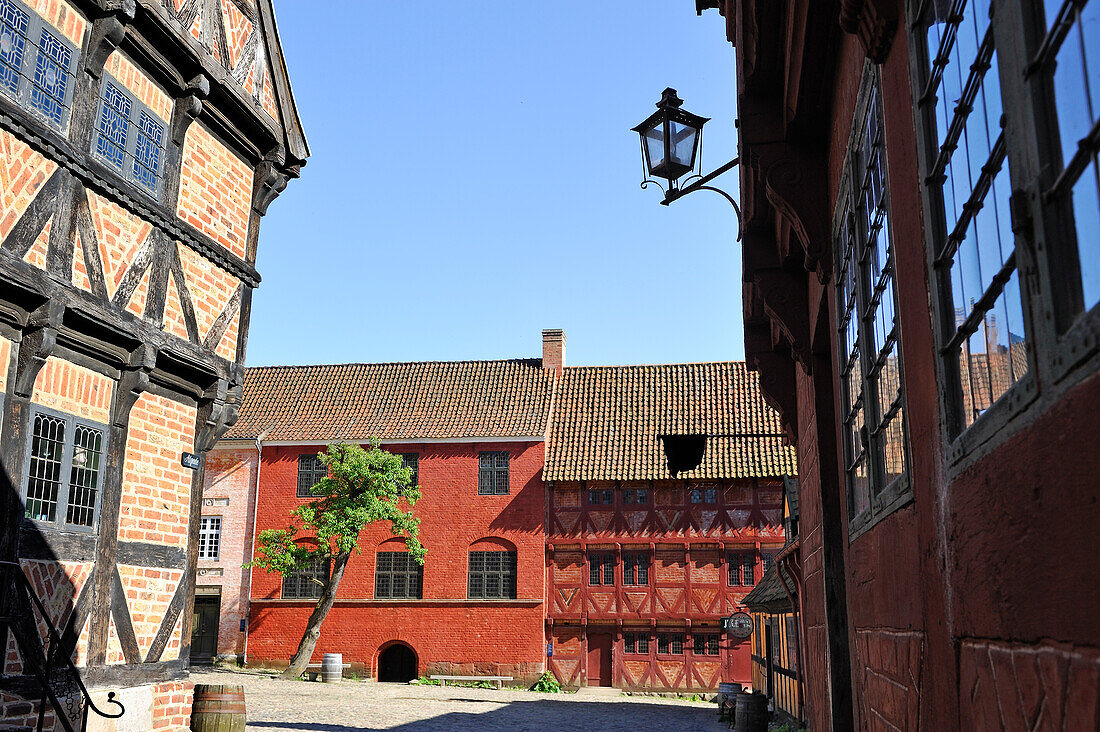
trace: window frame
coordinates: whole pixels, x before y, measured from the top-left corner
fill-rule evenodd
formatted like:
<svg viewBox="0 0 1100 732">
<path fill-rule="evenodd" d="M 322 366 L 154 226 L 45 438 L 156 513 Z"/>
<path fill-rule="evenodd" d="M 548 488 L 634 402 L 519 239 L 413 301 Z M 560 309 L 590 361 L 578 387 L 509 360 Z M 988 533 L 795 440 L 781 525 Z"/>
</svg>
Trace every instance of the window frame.
<svg viewBox="0 0 1100 732">
<path fill-rule="evenodd" d="M 20 0 L 5 0 L 27 15 L 27 28 L 24 46 L 17 73 L 17 86 L 14 94 L 6 85 L 0 84 L 0 94 L 49 128 L 67 136 L 71 115 L 81 49 L 35 10 Z M 62 99 L 63 119 L 57 124 L 33 104 L 32 95 L 36 83 L 34 79 L 38 58 L 41 53 L 41 39 L 43 30 L 47 32 L 69 51 L 69 62 L 66 71 L 68 79 Z M 28 49 L 33 49 L 34 53 L 28 53 Z"/>
<path fill-rule="evenodd" d="M 694 656 L 715 657 L 720 656 L 720 634 L 708 632 L 692 632 L 692 652 Z"/>
<path fill-rule="evenodd" d="M 317 587 L 317 594 L 297 594 L 297 588 L 294 594 L 287 594 L 288 583 L 292 580 L 297 583 L 299 589 L 302 585 L 303 580 L 313 577 L 322 576 L 327 579 L 331 572 L 331 559 L 327 557 L 315 557 L 310 567 L 294 571 L 282 577 L 280 598 L 291 600 L 315 600 L 320 598 L 323 588 L 320 583 L 309 581 L 306 587 Z"/>
<path fill-rule="evenodd" d="M 657 639 L 656 643 L 657 647 L 656 654 L 663 656 L 680 656 L 684 655 L 685 635 L 683 631 L 659 632 L 657 634 Z M 679 650 L 674 649 L 678 644 Z M 663 645 L 666 650 L 661 650 Z"/>
<path fill-rule="evenodd" d="M 588 585 L 593 586 L 605 587 L 615 585 L 615 571 L 616 561 L 614 552 L 595 550 L 587 552 L 587 560 L 589 573 Z M 591 581 L 594 575 L 598 579 L 595 582 Z M 610 578 L 608 576 L 610 569 Z"/>
<path fill-rule="evenodd" d="M 164 187 L 167 144 L 170 123 L 162 119 L 138 98 L 136 94 L 123 85 L 119 80 L 108 72 L 103 71 L 97 97 L 96 113 L 94 118 L 91 137 L 90 154 L 99 164 L 126 182 L 132 189 L 137 190 L 156 201 L 161 202 Z M 107 101 L 106 94 L 108 83 L 131 103 L 126 119 L 127 125 L 123 147 L 123 161 L 121 169 L 98 150 L 99 140 L 103 134 L 100 127 Z M 158 167 L 153 173 L 155 181 L 154 189 L 150 190 L 138 177 L 136 171 L 138 166 L 147 167 L 138 161 L 136 153 L 139 139 L 142 135 L 139 123 L 142 113 L 146 114 L 152 122 L 161 126 L 161 140 L 157 143 Z"/>
<path fill-rule="evenodd" d="M 515 600 L 518 596 L 518 552 L 514 550 L 470 550 L 466 553 L 468 557 L 467 586 L 467 598 L 473 600 Z M 500 571 L 492 571 L 485 569 L 477 570 L 477 574 L 481 575 L 481 584 L 482 588 L 481 594 L 474 595 L 473 588 L 475 571 L 473 567 L 473 559 L 475 554 L 502 554 L 504 562 Z M 499 575 L 500 581 L 498 585 L 501 589 L 498 595 L 490 596 L 485 593 L 486 584 L 484 580 L 491 575 Z M 506 578 L 511 574 L 511 592 L 505 597 Z"/>
<path fill-rule="evenodd" d="M 646 506 L 650 505 L 651 490 L 647 487 L 638 488 L 638 487 L 622 488 L 622 504 L 625 506 Z M 629 495 L 631 500 L 626 500 Z"/>
<path fill-rule="evenodd" d="M 320 460 L 319 453 L 299 453 L 297 463 L 298 467 L 297 469 L 296 498 L 315 498 L 318 494 L 313 493 L 311 490 L 319 481 L 328 475 L 328 468 Z M 303 493 L 303 479 L 305 472 L 314 476 L 319 474 L 322 468 L 325 473 L 305 487 L 305 493 Z M 314 461 L 315 464 L 311 467 L 307 467 L 303 471 L 303 459 Z"/>
<path fill-rule="evenodd" d="M 110 430 L 108 425 L 57 410 L 44 407 L 33 402 L 29 411 L 28 430 L 24 452 L 24 461 L 22 469 L 20 495 L 23 505 L 23 520 L 32 522 L 37 526 L 54 530 L 93 533 L 97 531 L 102 502 L 103 484 L 110 439 Z M 60 471 L 60 483 L 56 499 L 56 514 L 53 520 L 35 518 L 27 515 L 27 506 L 33 445 L 35 437 L 34 432 L 35 417 L 39 415 L 64 421 L 64 433 Z M 71 488 L 73 455 L 75 451 L 75 435 L 78 427 L 98 431 L 101 437 L 100 448 L 100 464 L 96 477 L 94 503 L 92 507 L 92 518 L 89 525 L 73 524 L 67 521 Z"/>
<path fill-rule="evenodd" d="M 615 490 L 611 488 L 588 488 L 586 492 L 586 501 L 588 506 L 613 506 L 615 502 L 614 497 Z M 593 499 L 595 493 L 596 500 Z"/>
<path fill-rule="evenodd" d="M 650 556 L 648 551 L 623 551 L 622 576 L 622 586 L 637 587 L 649 586 L 652 573 L 649 571 L 652 564 Z M 640 579 L 640 575 L 644 576 L 644 580 Z M 629 582 L 628 576 L 632 578 Z"/>
<path fill-rule="evenodd" d="M 648 656 L 650 652 L 650 632 L 643 630 L 631 630 L 623 633 L 624 644 L 623 645 L 623 651 L 624 655 Z"/>
<path fill-rule="evenodd" d="M 727 587 L 755 587 L 755 550 L 731 550 L 726 553 L 727 569 Z M 730 582 L 735 571 L 737 575 L 738 583 Z M 747 569 L 749 582 L 744 582 Z"/>
<path fill-rule="evenodd" d="M 478 488 L 477 495 L 510 495 L 510 452 L 506 450 L 497 450 L 495 451 L 479 451 Z M 504 465 L 495 464 L 487 465 L 487 460 L 494 459 L 498 460 L 504 455 Z M 496 482 L 503 476 L 503 491 Z"/>
<path fill-rule="evenodd" d="M 404 452 L 395 454 L 401 458 L 403 467 L 412 469 L 411 481 L 408 488 L 419 488 L 419 452 Z"/>
<path fill-rule="evenodd" d="M 886 158 L 885 117 L 879 66 L 865 60 L 845 154 L 833 218 L 832 234 L 835 273 L 833 288 L 839 393 L 838 411 L 841 421 L 841 453 L 849 542 L 912 500 L 911 467 L 903 340 L 901 330 L 895 243 L 892 227 L 890 172 Z M 859 199 L 862 183 L 855 180 L 859 171 L 863 137 L 874 98 L 878 100 L 878 134 L 882 136 L 882 147 L 875 155 L 881 166 L 881 201 L 885 208 L 888 254 L 877 279 L 887 276 L 893 299 L 894 325 L 881 348 L 874 348 L 874 323 L 868 321 L 868 308 L 873 305 L 872 317 L 879 315 L 885 294 L 864 270 L 871 257 L 869 242 L 856 228 L 853 263 L 861 269 L 855 281 L 851 318 L 856 319 L 856 345 L 848 344 L 848 303 L 844 297 L 847 245 L 841 240 L 848 227 L 855 225 L 860 210 Z M 902 472 L 891 480 L 886 481 L 881 435 L 898 417 L 901 421 L 901 438 L 905 452 Z M 896 355 L 899 397 L 884 409 L 879 402 L 879 390 L 884 370 L 889 360 L 879 363 L 883 350 Z M 867 507 L 855 513 L 851 470 L 860 460 L 864 461 L 867 484 Z M 856 404 L 862 416 L 860 435 L 862 458 L 851 454 L 848 420 L 857 410 L 844 411 L 848 403 Z M 858 348 L 860 396 L 854 400 L 849 397 L 845 371 L 852 368 L 850 353 Z M 868 422 L 871 414 L 877 415 L 874 427 Z"/>
<path fill-rule="evenodd" d="M 202 561 L 220 561 L 220 543 L 223 520 L 223 516 L 200 516 L 198 542 L 198 559 Z M 210 522 L 210 527 L 206 526 L 207 522 Z M 211 546 L 214 547 L 211 553 Z"/>
<path fill-rule="evenodd" d="M 375 573 L 374 599 L 405 600 L 416 600 L 423 599 L 423 565 L 415 561 L 408 551 L 400 551 L 378 550 L 375 554 Z M 405 568 L 399 570 L 391 568 L 384 570 L 380 569 L 382 555 L 400 556 L 404 557 Z M 405 594 L 397 595 L 393 590 L 393 577 L 403 575 L 406 589 Z M 390 590 L 386 593 L 380 593 L 380 582 L 384 576 L 388 577 Z M 407 588 L 414 587 L 414 591 Z"/>
</svg>

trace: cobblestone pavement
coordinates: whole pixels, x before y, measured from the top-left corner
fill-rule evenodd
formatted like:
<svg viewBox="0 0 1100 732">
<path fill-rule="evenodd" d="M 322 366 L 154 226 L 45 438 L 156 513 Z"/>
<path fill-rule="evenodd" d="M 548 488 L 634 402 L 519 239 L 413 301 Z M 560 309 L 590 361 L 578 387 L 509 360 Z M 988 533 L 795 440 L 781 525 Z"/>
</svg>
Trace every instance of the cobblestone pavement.
<svg viewBox="0 0 1100 732">
<path fill-rule="evenodd" d="M 718 722 L 715 704 L 695 703 L 658 698 L 576 694 L 544 694 L 506 689 L 498 690 L 347 681 L 339 684 L 280 680 L 260 674 L 191 670 L 194 683 L 244 684 L 249 730 L 268 732 L 358 732 L 372 730 L 389 730 L 397 732 L 519 732 L 552 731 L 637 732 L 641 730 L 699 732 L 720 732 L 727 728 Z"/>
</svg>

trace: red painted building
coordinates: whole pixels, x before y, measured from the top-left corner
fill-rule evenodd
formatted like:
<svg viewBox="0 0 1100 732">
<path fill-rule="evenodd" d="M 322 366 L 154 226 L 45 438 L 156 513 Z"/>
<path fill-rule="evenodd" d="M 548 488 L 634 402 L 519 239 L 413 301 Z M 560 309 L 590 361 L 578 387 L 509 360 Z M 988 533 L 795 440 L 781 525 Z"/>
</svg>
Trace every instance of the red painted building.
<svg viewBox="0 0 1100 732">
<path fill-rule="evenodd" d="M 408 563 L 402 540 L 375 526 L 361 536 L 362 555 L 352 557 L 314 655 L 338 651 L 354 669 L 385 681 L 435 673 L 508 675 L 529 683 L 549 666 L 564 683 L 666 689 L 712 689 L 722 680 L 749 681 L 748 645 L 732 646 L 720 636 L 719 617 L 734 610 L 783 542 L 781 523 L 783 476 L 794 473 L 793 451 L 783 445 L 777 417 L 761 400 L 754 377 L 741 363 L 595 368 L 564 368 L 564 334 L 545 331 L 543 360 L 531 360 L 256 368 L 248 370 L 242 413 L 207 465 L 206 497 L 225 490 L 230 505 L 246 506 L 257 475 L 255 531 L 284 527 L 319 475 L 314 455 L 332 441 L 381 439 L 384 447 L 414 465 L 423 496 L 415 507 L 428 557 L 422 569 Z M 256 569 L 237 583 L 251 588 L 246 639 L 235 635 L 238 616 L 222 586 L 221 654 L 241 652 L 249 665 L 286 665 L 299 641 L 317 591 L 305 573 L 285 579 Z M 668 470 L 660 435 L 724 435 L 710 440 L 698 467 L 673 479 Z"/>
<path fill-rule="evenodd" d="M 804 649 L 805 712 L 811 729 L 1003 729 L 1090 730 L 1100 728 L 1100 603 L 1097 482 L 1100 453 L 1095 427 L 1100 406 L 1100 240 L 1098 68 L 1100 6 L 1088 2 L 838 0 L 804 1 L 697 0 L 697 9 L 719 8 L 736 51 L 745 294 L 746 354 L 799 453 L 800 546 L 779 560 L 797 585 Z"/>
</svg>

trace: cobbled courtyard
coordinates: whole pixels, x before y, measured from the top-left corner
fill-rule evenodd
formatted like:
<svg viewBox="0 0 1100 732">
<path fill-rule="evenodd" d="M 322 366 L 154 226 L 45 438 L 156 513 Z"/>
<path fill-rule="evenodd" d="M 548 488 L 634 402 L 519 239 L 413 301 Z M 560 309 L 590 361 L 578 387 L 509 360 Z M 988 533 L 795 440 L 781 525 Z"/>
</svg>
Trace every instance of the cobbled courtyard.
<svg viewBox="0 0 1100 732">
<path fill-rule="evenodd" d="M 192 679 L 197 684 L 242 684 L 245 689 L 248 728 L 273 732 L 355 732 L 371 730 L 390 730 L 398 732 L 500 732 L 551 731 L 636 732 L 640 729 L 664 731 L 718 732 L 727 728 L 717 720 L 716 705 L 650 697 L 613 696 L 602 693 L 548 694 L 508 689 L 498 690 L 348 681 L 338 684 L 297 681 L 282 681 L 264 674 L 193 670 Z"/>
</svg>

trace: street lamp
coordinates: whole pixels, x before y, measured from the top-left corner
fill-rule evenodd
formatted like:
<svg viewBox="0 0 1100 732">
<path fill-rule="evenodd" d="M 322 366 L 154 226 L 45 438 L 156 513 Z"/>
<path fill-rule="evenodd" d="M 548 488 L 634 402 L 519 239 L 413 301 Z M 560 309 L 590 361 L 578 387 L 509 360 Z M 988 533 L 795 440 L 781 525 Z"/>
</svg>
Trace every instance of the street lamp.
<svg viewBox="0 0 1100 732">
<path fill-rule="evenodd" d="M 740 239 L 740 210 L 736 201 L 728 193 L 706 184 L 739 164 L 739 158 L 734 159 L 708 174 L 696 173 L 681 183 L 681 178 L 695 169 L 700 157 L 702 127 L 710 120 L 681 109 L 683 103 L 673 88 L 666 88 L 663 92 L 656 111 L 631 130 L 639 134 L 644 175 L 641 185 L 643 189 L 653 182 L 666 193 L 660 204 L 667 205 L 686 194 L 703 189 L 717 192 L 730 202 L 737 213 Z M 658 183 L 656 179 L 665 179 L 667 186 Z"/>
</svg>

